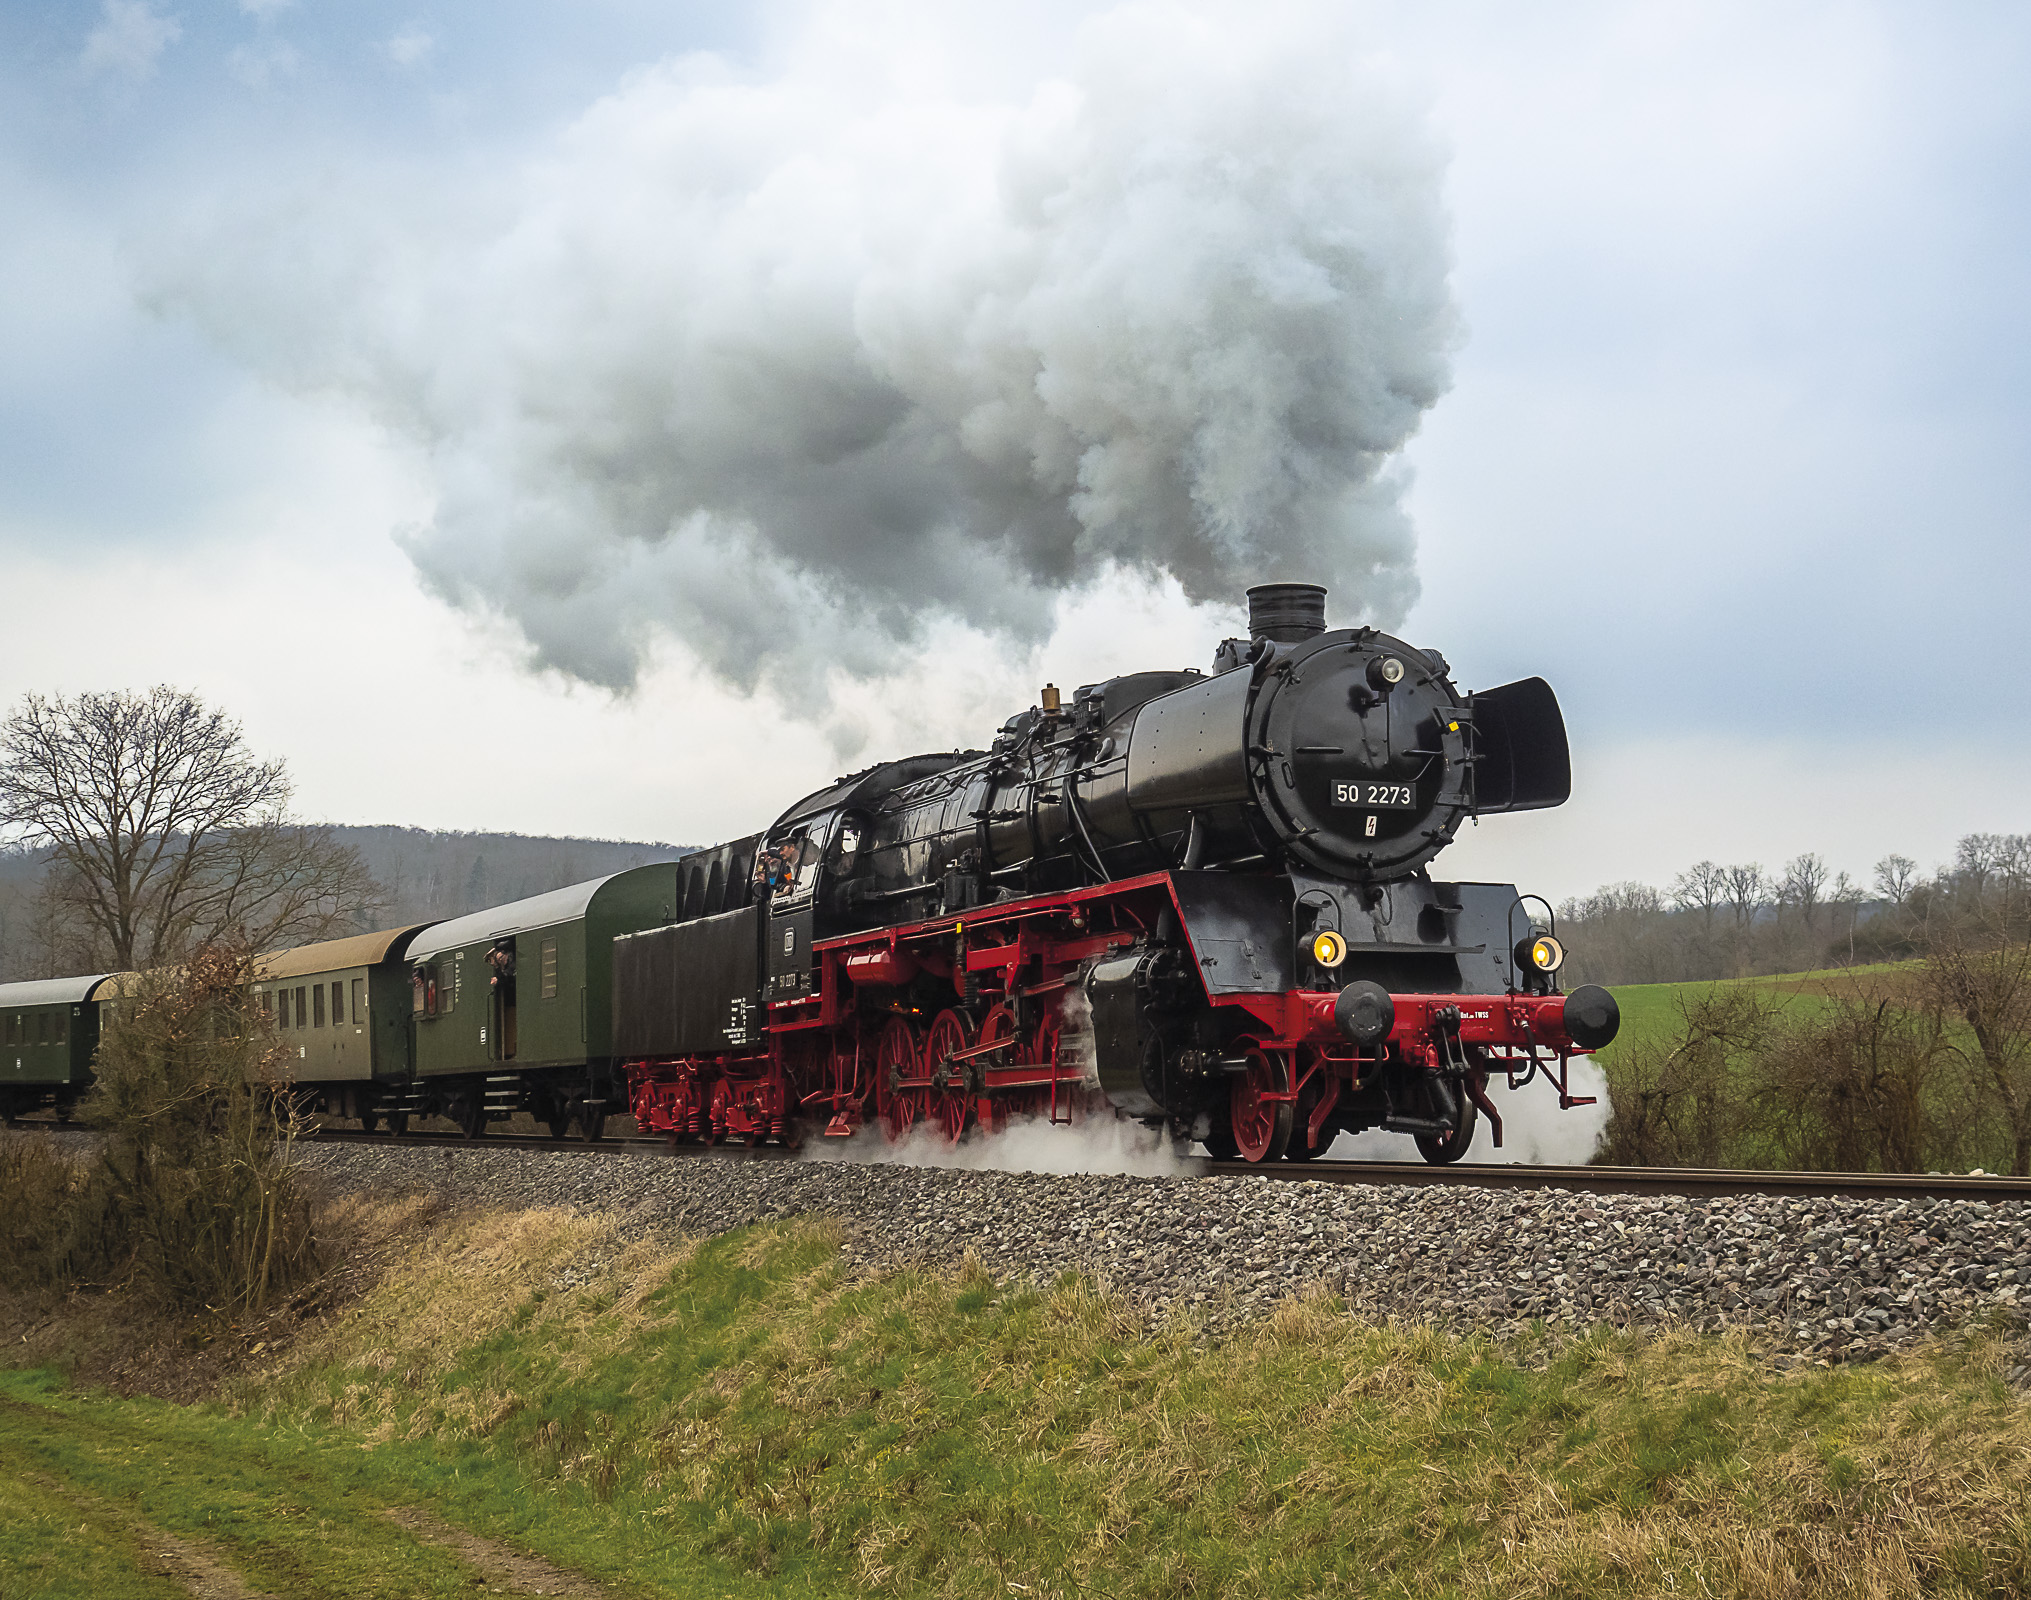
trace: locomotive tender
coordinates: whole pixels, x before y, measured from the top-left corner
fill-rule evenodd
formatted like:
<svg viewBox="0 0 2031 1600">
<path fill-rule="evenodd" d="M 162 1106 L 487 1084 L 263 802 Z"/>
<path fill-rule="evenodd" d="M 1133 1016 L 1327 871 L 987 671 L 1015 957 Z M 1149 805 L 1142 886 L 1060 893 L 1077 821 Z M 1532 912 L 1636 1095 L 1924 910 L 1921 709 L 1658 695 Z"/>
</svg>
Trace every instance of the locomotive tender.
<svg viewBox="0 0 2031 1600">
<path fill-rule="evenodd" d="M 305 947 L 264 957 L 254 988 L 302 1098 L 327 1112 L 400 1131 L 413 1115 L 449 1115 L 469 1137 L 519 1111 L 595 1139 L 613 1110 L 675 1140 L 795 1140 L 811 1125 L 841 1136 L 875 1120 L 894 1138 L 923 1122 L 952 1139 L 1023 1116 L 1125 1115 L 1247 1161 L 1314 1159 L 1342 1132 L 1377 1127 L 1413 1135 L 1427 1161 L 1458 1161 L 1484 1115 L 1502 1142 L 1490 1077 L 1520 1087 L 1541 1072 L 1570 1107 L 1570 1060 L 1610 1042 L 1620 1019 L 1605 990 L 1558 991 L 1559 942 L 1511 885 L 1436 882 L 1426 869 L 1468 817 L 1561 804 L 1571 787 L 1566 733 L 1554 694 L 1540 678 L 1462 696 L 1443 659 L 1368 628 L 1327 630 L 1321 587 L 1279 583 L 1250 589 L 1250 638 L 1222 642 L 1208 671 L 1140 672 L 1058 695 L 1007 721 L 988 749 L 895 760 L 845 778 L 794 805 L 763 834 L 453 920 Z M 80 1060 L 104 1025 L 92 1004 L 120 985 L 91 979 L 0 987 L 0 1024 L 13 1051 L 0 1067 L 0 1109 L 69 1108 L 90 1077 Z"/>
<path fill-rule="evenodd" d="M 1369 628 L 1328 630 L 1319 586 L 1280 583 L 1251 589 L 1251 638 L 1222 643 L 1208 672 L 1143 672 L 1058 695 L 1007 721 L 988 750 L 916 757 L 862 771 L 798 802 L 764 834 L 686 859 L 680 917 L 614 941 L 614 1047 L 637 1123 L 681 1138 L 781 1139 L 815 1113 L 835 1135 L 877 1116 L 894 1136 L 925 1120 L 952 1137 L 1026 1113 L 1067 1121 L 1098 1103 L 1248 1161 L 1315 1158 L 1341 1131 L 1377 1127 L 1414 1135 L 1427 1161 L 1459 1160 L 1483 1114 L 1501 1131 L 1486 1085 L 1500 1071 L 1514 1088 L 1543 1071 L 1570 1107 L 1569 1061 L 1612 1040 L 1619 1017 L 1605 990 L 1557 991 L 1560 946 L 1510 886 L 1435 882 L 1425 868 L 1470 816 L 1561 804 L 1571 788 L 1567 740 L 1555 697 L 1541 678 L 1463 697 L 1443 660 Z"/>
</svg>

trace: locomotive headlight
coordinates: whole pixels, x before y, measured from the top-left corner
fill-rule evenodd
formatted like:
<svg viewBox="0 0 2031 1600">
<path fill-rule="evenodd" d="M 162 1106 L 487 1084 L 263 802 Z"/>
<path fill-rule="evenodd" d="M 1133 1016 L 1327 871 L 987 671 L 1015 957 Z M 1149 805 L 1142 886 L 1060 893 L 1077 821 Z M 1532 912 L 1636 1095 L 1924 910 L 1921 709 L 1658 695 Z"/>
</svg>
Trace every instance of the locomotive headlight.
<svg viewBox="0 0 2031 1600">
<path fill-rule="evenodd" d="M 1336 969 L 1345 960 L 1347 952 L 1346 942 L 1340 933 L 1330 929 L 1319 932 L 1311 941 L 1311 955 L 1316 964 L 1325 969 Z"/>
<path fill-rule="evenodd" d="M 1403 680 L 1405 672 L 1404 663 L 1398 658 L 1391 656 L 1380 656 L 1370 660 L 1366 669 L 1366 678 L 1371 688 L 1379 692 L 1385 692 Z"/>
<path fill-rule="evenodd" d="M 1563 964 L 1565 952 L 1561 943 L 1549 934 L 1537 934 L 1520 945 L 1517 952 L 1518 964 L 1548 974 L 1557 971 Z"/>
</svg>

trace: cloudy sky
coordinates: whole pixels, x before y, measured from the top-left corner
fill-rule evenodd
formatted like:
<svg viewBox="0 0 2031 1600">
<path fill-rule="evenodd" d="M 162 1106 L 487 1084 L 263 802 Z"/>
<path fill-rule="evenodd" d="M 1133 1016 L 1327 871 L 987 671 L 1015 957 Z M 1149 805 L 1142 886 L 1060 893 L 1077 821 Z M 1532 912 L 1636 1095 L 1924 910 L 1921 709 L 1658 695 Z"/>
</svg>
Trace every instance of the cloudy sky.
<svg viewBox="0 0 2031 1600">
<path fill-rule="evenodd" d="M 1576 799 L 1559 813 L 1489 820 L 1453 850 L 1451 869 L 1564 895 L 1630 876 L 1659 882 L 1701 855 L 1776 864 L 1808 848 L 1861 877 L 1891 849 L 1936 863 L 1965 831 L 2031 829 L 2025 523 L 2031 507 L 2031 19 L 1994 5 L 1182 5 L 959 7 L 105 0 L 0 9 L 0 701 L 31 692 L 178 682 L 233 708 L 258 747 L 289 759 L 304 812 L 329 819 L 703 841 L 745 831 L 852 762 L 982 739 L 1042 683 L 1204 661 L 1251 576 L 1321 576 L 1338 620 L 1375 619 L 1447 654 L 1465 688 L 1541 672 L 1560 690 L 1576 745 Z"/>
</svg>

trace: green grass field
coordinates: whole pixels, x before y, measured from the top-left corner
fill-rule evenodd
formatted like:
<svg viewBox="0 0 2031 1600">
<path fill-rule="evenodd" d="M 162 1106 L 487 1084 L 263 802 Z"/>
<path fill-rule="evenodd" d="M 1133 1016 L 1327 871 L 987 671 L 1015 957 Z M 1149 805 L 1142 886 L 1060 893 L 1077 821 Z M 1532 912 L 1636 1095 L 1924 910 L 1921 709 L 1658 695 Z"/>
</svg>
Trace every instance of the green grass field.
<svg viewBox="0 0 2031 1600">
<path fill-rule="evenodd" d="M 1886 964 L 1746 978 L 1671 984 L 1621 985 L 1610 989 L 1622 1011 L 1622 1025 L 1616 1041 L 1600 1053 L 1603 1064 L 1611 1066 L 1617 1055 L 1637 1045 L 1668 1040 L 1679 1026 L 1687 1005 L 1717 991 L 1739 988 L 1756 990 L 1781 1004 L 1792 1015 L 1808 1017 L 1826 1009 L 1826 995 L 1847 984 L 1911 970 L 1911 964 Z"/>
<path fill-rule="evenodd" d="M 2004 1346 L 1979 1336 L 1869 1368 L 1778 1371 L 1738 1341 L 1608 1334 L 1522 1347 L 1356 1323 L 1325 1297 L 1290 1302 L 1256 1331 L 1213 1344 L 1182 1323 L 1154 1335 L 1085 1284 L 1014 1288 L 976 1274 L 843 1277 L 829 1224 L 771 1223 L 689 1248 L 623 1240 L 601 1219 L 538 1211 L 443 1222 L 367 1297 L 208 1404 L 184 1406 L 77 1391 L 48 1369 L 0 1374 L 0 1596 L 603 1594 L 630 1595 L 1247 1596 L 1994 1595 L 2031 1590 L 2031 1416 L 1998 1376 Z"/>
</svg>

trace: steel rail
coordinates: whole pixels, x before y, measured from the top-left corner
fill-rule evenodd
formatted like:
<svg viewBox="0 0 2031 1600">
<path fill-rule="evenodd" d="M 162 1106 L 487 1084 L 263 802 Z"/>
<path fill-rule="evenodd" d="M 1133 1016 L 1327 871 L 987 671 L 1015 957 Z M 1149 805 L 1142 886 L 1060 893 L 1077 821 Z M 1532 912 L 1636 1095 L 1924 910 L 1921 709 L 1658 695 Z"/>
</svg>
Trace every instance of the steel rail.
<svg viewBox="0 0 2031 1600">
<path fill-rule="evenodd" d="M 1188 1169 L 1195 1174 L 1355 1186 L 1459 1187 L 1498 1190 L 1564 1190 L 1584 1193 L 1725 1198 L 1757 1195 L 1808 1198 L 1928 1198 L 2010 1203 L 2031 1202 L 2031 1178 L 1984 1174 L 1903 1174 L 1467 1163 L 1447 1165 L 1361 1161 L 1265 1162 L 1187 1158 Z M 598 1154 L 666 1155 L 769 1161 L 796 1159 L 798 1151 L 778 1145 L 672 1143 L 664 1136 L 616 1136 L 592 1142 L 535 1135 L 489 1134 L 470 1139 L 457 1131 L 422 1131 L 397 1134 L 325 1127 L 308 1133 L 307 1142 L 477 1150 L 489 1148 Z M 23 1122 L 17 1128 L 85 1134 L 87 1127 Z"/>
<path fill-rule="evenodd" d="M 1412 1163 L 1325 1161 L 1254 1164 L 1229 1160 L 1206 1162 L 1207 1171 L 1223 1176 L 1253 1176 L 1286 1180 L 1312 1180 L 1341 1185 L 1457 1186 L 1494 1189 L 1569 1190 L 1587 1193 L 1709 1197 L 1768 1195 L 1808 1198 L 1945 1198 L 1999 1202 L 2031 1202 L 2031 1178 L 1976 1174 L 1902 1174 L 1462 1163 L 1446 1166 Z"/>
<path fill-rule="evenodd" d="M 591 1143 L 581 1138 L 558 1139 L 545 1135 L 491 1134 L 469 1137 L 459 1131 L 414 1131 L 396 1135 L 381 1131 L 367 1132 L 358 1129 L 318 1128 L 301 1136 L 306 1143 L 362 1143 L 377 1147 L 403 1146 L 469 1150 L 506 1149 L 594 1154 L 682 1155 L 766 1161 L 794 1159 L 799 1152 L 783 1145 L 769 1145 L 672 1143 L 666 1136 L 625 1135 L 605 1136 Z"/>
</svg>

